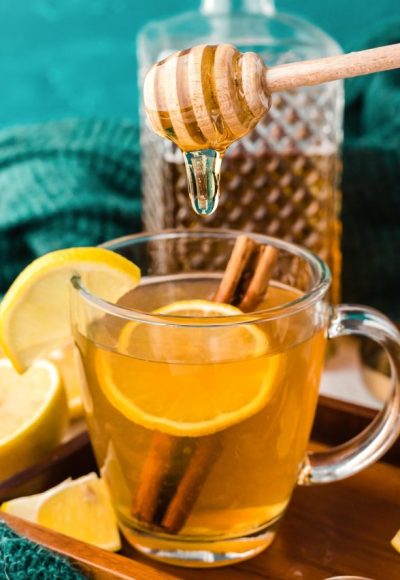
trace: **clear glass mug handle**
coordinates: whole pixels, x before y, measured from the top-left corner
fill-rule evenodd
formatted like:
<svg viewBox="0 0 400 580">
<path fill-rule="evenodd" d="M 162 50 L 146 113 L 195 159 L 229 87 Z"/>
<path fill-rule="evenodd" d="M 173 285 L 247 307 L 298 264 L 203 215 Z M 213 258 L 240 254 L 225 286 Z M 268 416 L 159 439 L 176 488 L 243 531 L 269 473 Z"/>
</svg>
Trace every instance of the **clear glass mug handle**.
<svg viewBox="0 0 400 580">
<path fill-rule="evenodd" d="M 383 347 L 389 359 L 392 379 L 392 388 L 384 406 L 367 428 L 351 440 L 327 451 L 308 453 L 299 474 L 298 485 L 308 485 L 333 482 L 353 475 L 378 460 L 389 448 L 393 444 L 400 432 L 400 333 L 390 320 L 378 311 L 366 307 L 347 305 L 341 305 L 334 308 L 328 331 L 328 337 L 333 338 L 351 334 L 367 337 L 375 341 Z"/>
</svg>

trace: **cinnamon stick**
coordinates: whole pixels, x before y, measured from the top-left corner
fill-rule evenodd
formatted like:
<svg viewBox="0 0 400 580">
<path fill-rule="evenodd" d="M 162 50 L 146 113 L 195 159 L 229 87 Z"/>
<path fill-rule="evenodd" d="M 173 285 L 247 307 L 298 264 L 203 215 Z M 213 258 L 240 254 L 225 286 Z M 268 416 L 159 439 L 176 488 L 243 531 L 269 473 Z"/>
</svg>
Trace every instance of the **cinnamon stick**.
<svg viewBox="0 0 400 580">
<path fill-rule="evenodd" d="M 182 451 L 179 447 L 179 438 L 155 432 L 142 470 L 138 487 L 132 507 L 132 513 L 142 522 L 160 527 L 171 533 L 178 533 L 183 527 L 213 466 L 218 458 L 222 445 L 220 433 L 198 438 L 181 475 L 177 479 L 173 492 L 166 500 L 163 493 L 166 483 L 171 476 L 174 455 Z M 257 305 L 265 296 L 278 253 L 277 249 L 270 246 L 263 246 L 242 234 L 237 239 L 220 285 L 213 299 L 214 301 L 238 305 L 241 310 L 247 312 L 255 309 Z M 162 501 L 167 504 L 161 506 Z"/>
<path fill-rule="evenodd" d="M 262 246 L 259 250 L 259 256 L 256 265 L 253 277 L 250 280 L 249 284 L 241 301 L 239 304 L 239 308 L 244 312 L 249 312 L 255 309 L 260 302 L 265 297 L 272 274 L 274 266 L 277 260 L 278 254 L 278 249 L 272 246 Z"/>
<path fill-rule="evenodd" d="M 257 247 L 256 242 L 244 235 L 242 235 L 237 238 L 228 263 L 225 270 L 224 275 L 217 291 L 213 299 L 216 302 L 230 303 L 234 305 L 240 301 L 240 294 L 243 294 L 243 287 L 247 279 L 250 275 L 250 270 L 249 265 L 254 257 Z"/>
<path fill-rule="evenodd" d="M 218 289 L 214 297 L 214 301 L 219 302 L 226 302 L 237 306 L 244 312 L 248 312 L 254 310 L 258 304 L 265 296 L 272 273 L 278 254 L 277 248 L 270 246 L 262 246 L 246 236 L 242 235 L 237 238 L 236 242 L 222 280 Z"/>
<path fill-rule="evenodd" d="M 169 504 L 161 523 L 162 527 L 171 533 L 178 533 L 185 523 L 209 474 L 221 451 L 221 442 L 218 434 L 214 434 L 209 436 L 205 436 L 198 439 L 196 449 L 191 458 L 182 478 L 179 483 L 175 493 Z"/>
<path fill-rule="evenodd" d="M 132 506 L 132 513 L 141 521 L 147 523 L 154 522 L 158 506 L 161 489 L 170 469 L 173 456 L 177 446 L 178 439 L 167 434 L 155 431 L 151 441 L 149 450 L 143 465 L 137 490 Z"/>
</svg>

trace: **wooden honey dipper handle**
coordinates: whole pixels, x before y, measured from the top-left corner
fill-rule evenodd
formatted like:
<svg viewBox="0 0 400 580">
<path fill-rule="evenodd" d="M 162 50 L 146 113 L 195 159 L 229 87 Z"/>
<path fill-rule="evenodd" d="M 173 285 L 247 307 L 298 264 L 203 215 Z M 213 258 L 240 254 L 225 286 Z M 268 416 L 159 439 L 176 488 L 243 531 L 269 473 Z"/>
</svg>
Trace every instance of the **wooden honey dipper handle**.
<svg viewBox="0 0 400 580">
<path fill-rule="evenodd" d="M 387 70 L 395 69 L 400 67 L 400 43 L 346 54 L 275 66 L 265 71 L 265 78 L 267 90 L 271 93 L 289 90 L 303 86 L 310 86 L 336 80 L 354 77 Z"/>
<path fill-rule="evenodd" d="M 252 52 L 241 53 L 230 44 L 213 45 L 201 45 L 175 53 L 153 66 L 146 76 L 144 86 L 144 104 L 151 126 L 156 133 L 173 141 L 184 151 L 211 149 L 222 152 L 234 141 L 249 133 L 268 110 L 270 101 L 269 95 L 274 92 L 287 90 L 400 67 L 400 43 L 363 51 L 282 65 L 270 68 L 266 67 L 260 56 Z"/>
</svg>

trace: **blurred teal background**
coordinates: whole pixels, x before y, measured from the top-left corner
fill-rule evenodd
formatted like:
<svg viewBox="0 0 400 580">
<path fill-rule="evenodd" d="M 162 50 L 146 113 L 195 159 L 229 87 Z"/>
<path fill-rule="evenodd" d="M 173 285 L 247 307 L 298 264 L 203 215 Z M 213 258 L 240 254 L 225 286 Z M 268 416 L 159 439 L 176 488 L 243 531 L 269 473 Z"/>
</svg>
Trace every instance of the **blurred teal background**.
<svg viewBox="0 0 400 580">
<path fill-rule="evenodd" d="M 138 102 L 136 72 L 135 38 L 138 31 L 149 19 L 162 18 L 180 11 L 195 9 L 199 6 L 199 0 L 149 0 L 143 1 L 131 0 L 0 0 L 0 68 L 1 88 L 0 127 L 66 117 L 107 117 L 136 119 Z M 381 0 L 377 3 L 357 0 L 276 0 L 277 9 L 297 13 L 322 27 L 344 46 L 350 47 L 354 36 L 358 38 L 370 28 L 398 13 L 398 0 Z"/>
</svg>

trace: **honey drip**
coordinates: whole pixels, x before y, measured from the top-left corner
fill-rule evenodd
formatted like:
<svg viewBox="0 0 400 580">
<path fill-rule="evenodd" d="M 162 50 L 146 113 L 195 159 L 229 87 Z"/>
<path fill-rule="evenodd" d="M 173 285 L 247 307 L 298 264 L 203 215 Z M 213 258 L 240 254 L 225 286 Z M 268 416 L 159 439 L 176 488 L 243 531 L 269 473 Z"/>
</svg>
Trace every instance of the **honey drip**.
<svg viewBox="0 0 400 580">
<path fill-rule="evenodd" d="M 221 164 L 221 155 L 215 150 L 209 149 L 207 150 L 184 153 L 184 158 L 188 181 L 189 194 L 194 211 L 199 215 L 209 215 L 214 212 L 218 205 L 219 197 L 220 168 Z"/>
<path fill-rule="evenodd" d="M 144 88 L 145 109 L 151 126 L 156 133 L 172 141 L 180 148 L 184 155 L 190 197 L 193 209 L 198 215 L 209 215 L 214 212 L 218 204 L 221 161 L 227 147 L 250 132 L 269 108 L 270 100 L 264 85 L 264 64 L 260 57 L 253 53 L 240 53 L 232 45 L 201 46 L 175 53 L 152 67 L 146 77 Z"/>
</svg>

